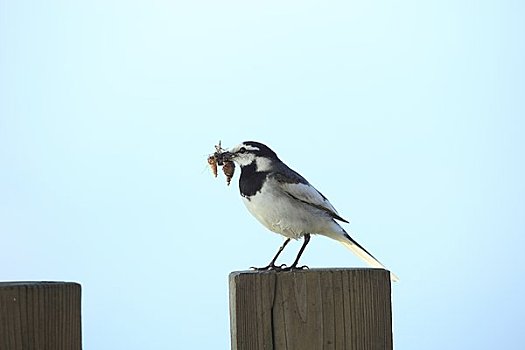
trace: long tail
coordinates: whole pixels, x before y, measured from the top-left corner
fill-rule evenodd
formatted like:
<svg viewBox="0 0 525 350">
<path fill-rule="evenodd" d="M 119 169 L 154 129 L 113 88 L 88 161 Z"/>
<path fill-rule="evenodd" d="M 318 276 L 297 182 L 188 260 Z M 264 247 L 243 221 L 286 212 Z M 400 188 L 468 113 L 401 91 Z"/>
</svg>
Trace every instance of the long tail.
<svg viewBox="0 0 525 350">
<path fill-rule="evenodd" d="M 330 237 L 338 241 L 353 252 L 354 254 L 368 264 L 373 267 L 382 268 L 388 270 L 385 266 L 381 263 L 371 254 L 364 248 L 358 243 L 354 240 L 341 228 L 344 234 L 333 235 Z M 390 272 L 391 280 L 395 282 L 399 281 L 399 279 L 394 273 Z"/>
</svg>

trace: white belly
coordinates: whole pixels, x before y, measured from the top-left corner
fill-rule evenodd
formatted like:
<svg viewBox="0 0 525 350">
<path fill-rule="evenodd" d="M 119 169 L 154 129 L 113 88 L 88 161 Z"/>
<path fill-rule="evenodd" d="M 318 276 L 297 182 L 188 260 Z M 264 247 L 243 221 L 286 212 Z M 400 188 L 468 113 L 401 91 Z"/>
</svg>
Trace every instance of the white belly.
<svg viewBox="0 0 525 350">
<path fill-rule="evenodd" d="M 243 197 L 243 201 L 247 208 L 254 217 L 266 227 L 270 230 L 289 238 L 297 239 L 308 233 L 312 234 L 323 233 L 333 225 L 333 220 L 324 215 L 321 211 L 298 201 L 283 193 L 275 193 L 271 194 L 264 190 L 249 198 Z"/>
</svg>

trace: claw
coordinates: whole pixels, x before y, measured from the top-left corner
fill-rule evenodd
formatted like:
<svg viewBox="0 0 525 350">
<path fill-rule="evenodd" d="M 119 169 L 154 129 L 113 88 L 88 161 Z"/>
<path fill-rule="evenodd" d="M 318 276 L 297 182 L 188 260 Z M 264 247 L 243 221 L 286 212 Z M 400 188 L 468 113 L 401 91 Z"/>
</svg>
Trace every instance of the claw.
<svg viewBox="0 0 525 350">
<path fill-rule="evenodd" d="M 290 271 L 305 270 L 309 269 L 309 267 L 305 265 L 301 266 L 292 265 L 292 266 L 285 268 L 282 269 L 282 271 Z"/>
</svg>

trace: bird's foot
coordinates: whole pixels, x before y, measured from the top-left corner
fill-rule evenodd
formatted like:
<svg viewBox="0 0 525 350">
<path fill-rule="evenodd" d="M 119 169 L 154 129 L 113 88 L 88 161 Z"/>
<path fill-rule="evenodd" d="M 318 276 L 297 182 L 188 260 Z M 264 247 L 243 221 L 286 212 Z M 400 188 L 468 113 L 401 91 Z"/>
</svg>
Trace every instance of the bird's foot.
<svg viewBox="0 0 525 350">
<path fill-rule="evenodd" d="M 286 264 L 283 264 L 278 266 L 273 263 L 270 263 L 270 264 L 264 267 L 250 267 L 250 269 L 252 269 L 256 271 L 281 271 L 286 269 Z"/>
<path fill-rule="evenodd" d="M 296 266 L 298 265 L 294 264 L 289 267 L 283 268 L 280 270 L 285 271 L 290 271 L 305 270 L 309 269 L 309 267 L 305 265 L 301 266 Z"/>
</svg>

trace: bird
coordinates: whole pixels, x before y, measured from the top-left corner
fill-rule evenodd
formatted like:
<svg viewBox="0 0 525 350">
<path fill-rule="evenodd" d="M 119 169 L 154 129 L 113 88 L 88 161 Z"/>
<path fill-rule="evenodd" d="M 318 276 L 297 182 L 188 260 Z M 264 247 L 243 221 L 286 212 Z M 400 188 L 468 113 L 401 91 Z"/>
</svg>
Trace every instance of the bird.
<svg viewBox="0 0 525 350">
<path fill-rule="evenodd" d="M 299 260 L 309 242 L 312 234 L 323 235 L 341 243 L 370 266 L 386 269 L 384 265 L 380 262 L 344 230 L 340 223 L 349 223 L 349 221 L 340 216 L 329 200 L 302 176 L 282 162 L 274 151 L 263 143 L 252 141 L 246 141 L 228 150 L 224 151 L 217 156 L 220 163 L 232 161 L 242 169 L 238 181 L 240 194 L 247 209 L 261 224 L 271 231 L 280 234 L 286 238 L 268 265 L 253 269 L 260 270 L 292 271 L 307 268 L 307 266 L 299 266 Z M 292 239 L 297 240 L 301 238 L 305 239 L 293 263 L 288 267 L 284 265 L 276 265 L 276 261 L 284 249 Z M 397 281 L 398 277 L 391 272 L 391 280 Z"/>
</svg>

